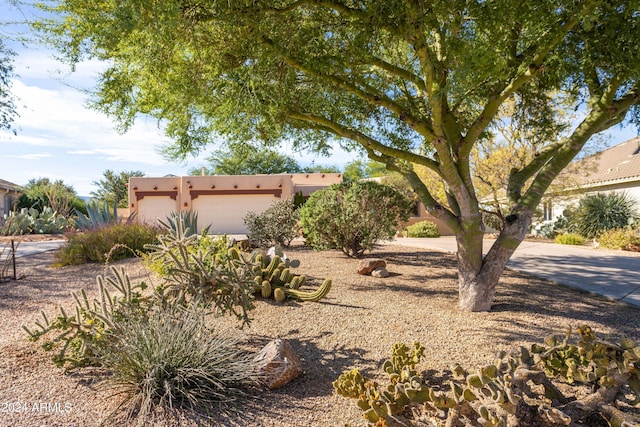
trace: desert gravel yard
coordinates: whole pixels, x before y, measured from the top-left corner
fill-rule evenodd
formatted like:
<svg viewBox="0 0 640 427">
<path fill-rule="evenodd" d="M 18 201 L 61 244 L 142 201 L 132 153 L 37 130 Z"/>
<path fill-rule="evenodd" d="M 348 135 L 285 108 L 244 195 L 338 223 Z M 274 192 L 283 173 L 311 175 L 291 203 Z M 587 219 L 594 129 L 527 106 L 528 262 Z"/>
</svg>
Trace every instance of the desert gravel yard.
<svg viewBox="0 0 640 427">
<path fill-rule="evenodd" d="M 247 405 L 235 419 L 222 419 L 219 425 L 262 426 L 354 426 L 366 425 L 355 402 L 335 395 L 331 383 L 345 370 L 358 366 L 365 374 L 376 377 L 394 342 L 420 342 L 427 348 L 420 369 L 435 375 L 457 363 L 470 368 L 490 363 L 497 352 L 540 341 L 550 334 L 563 334 L 568 326 L 590 325 L 600 335 L 626 336 L 640 340 L 640 310 L 591 296 L 513 271 L 507 271 L 501 280 L 493 311 L 489 313 L 463 313 L 457 310 L 457 283 L 454 255 L 398 246 L 381 247 L 366 256 L 386 259 L 391 276 L 385 279 L 356 274 L 357 260 L 349 259 L 337 251 L 315 252 L 299 245 L 285 251 L 290 257 L 302 261 L 296 272 L 315 278 L 316 286 L 324 277 L 332 277 L 334 285 L 328 296 L 319 303 L 276 302 L 259 300 L 251 314 L 253 322 L 241 331 L 250 346 L 257 350 L 270 340 L 279 337 L 289 340 L 302 359 L 305 374 L 280 389 L 264 392 L 255 405 Z M 117 407 L 118 399 L 108 387 L 107 374 L 98 369 L 86 369 L 70 375 L 53 366 L 50 357 L 38 344 L 29 342 L 22 326 L 33 326 L 42 311 L 53 317 L 59 304 L 73 308 L 72 292 L 84 288 L 96 295 L 96 275 L 105 273 L 103 264 L 50 268 L 54 254 L 50 252 L 18 259 L 19 280 L 0 284 L 0 426 L 98 426 Z M 126 268 L 133 280 L 154 281 L 137 259 L 117 263 Z M 224 328 L 236 328 L 236 320 L 226 317 L 215 320 Z M 179 425 L 192 425 L 189 420 Z"/>
</svg>

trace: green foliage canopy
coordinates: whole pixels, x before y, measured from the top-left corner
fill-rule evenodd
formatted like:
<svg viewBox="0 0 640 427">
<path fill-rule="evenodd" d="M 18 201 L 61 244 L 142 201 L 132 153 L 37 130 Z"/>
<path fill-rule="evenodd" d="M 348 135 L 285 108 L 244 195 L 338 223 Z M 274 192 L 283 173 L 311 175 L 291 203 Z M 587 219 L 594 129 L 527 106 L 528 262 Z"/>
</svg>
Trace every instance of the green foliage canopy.
<svg viewBox="0 0 640 427">
<path fill-rule="evenodd" d="M 371 158 L 400 173 L 408 180 L 429 211 L 447 223 L 458 235 L 461 308 L 468 310 L 489 310 L 500 274 L 529 227 L 534 210 L 555 177 L 566 167 L 593 135 L 622 122 L 633 108 L 637 120 L 640 97 L 640 43 L 640 0 L 543 0 L 539 1 L 377 0 L 268 0 L 248 2 L 213 1 L 113 2 L 88 3 L 75 0 L 56 0 L 47 7 L 54 17 L 37 25 L 70 63 L 87 57 L 109 60 L 110 67 L 102 74 L 93 106 L 115 117 L 125 130 L 141 112 L 167 122 L 166 132 L 175 142 L 167 153 L 179 156 L 199 151 L 221 133 L 234 142 L 258 139 L 266 142 L 293 141 L 298 148 L 326 153 L 336 142 L 346 148 L 358 147 Z M 526 163 L 509 171 L 507 189 L 510 208 L 500 235 L 485 258 L 482 253 L 482 221 L 470 157 L 475 147 L 493 132 L 501 105 L 516 98 L 517 102 L 511 118 L 536 128 L 561 130 Z M 571 126 L 561 126 L 565 117 L 554 114 L 554 93 L 565 92 L 572 108 L 582 110 L 581 120 Z M 446 204 L 434 198 L 434 189 L 415 172 L 417 166 L 429 169 L 446 184 Z"/>
<path fill-rule="evenodd" d="M 207 159 L 211 166 L 205 169 L 205 174 L 222 175 L 244 175 L 263 174 L 296 173 L 302 172 L 303 170 L 296 160 L 273 149 L 267 148 L 259 148 L 243 143 L 232 144 L 225 148 L 217 150 Z M 195 169 L 189 172 L 193 175 L 200 175 L 201 170 Z"/>
<path fill-rule="evenodd" d="M 73 187 L 66 184 L 61 180 L 52 181 L 46 178 L 30 179 L 27 184 L 20 188 L 21 195 L 16 202 L 16 209 L 28 208 L 33 208 L 41 212 L 48 206 L 52 208 L 56 213 L 69 217 L 75 208 L 86 214 L 85 203 L 78 197 Z"/>
<path fill-rule="evenodd" d="M 128 200 L 128 186 L 129 178 L 134 177 L 141 177 L 145 175 L 143 171 L 123 171 L 118 173 L 108 169 L 103 172 L 103 179 L 91 183 L 99 188 L 95 191 L 90 193 L 91 197 L 98 202 L 106 204 L 111 207 L 115 204 L 119 207 L 127 208 Z"/>
<path fill-rule="evenodd" d="M 16 54 L 4 44 L 2 38 L 0 38 L 0 130 L 8 130 L 12 129 L 12 124 L 17 115 L 15 103 L 15 98 L 10 91 L 11 87 L 11 80 L 14 76 L 13 67 L 13 56 Z"/>
</svg>

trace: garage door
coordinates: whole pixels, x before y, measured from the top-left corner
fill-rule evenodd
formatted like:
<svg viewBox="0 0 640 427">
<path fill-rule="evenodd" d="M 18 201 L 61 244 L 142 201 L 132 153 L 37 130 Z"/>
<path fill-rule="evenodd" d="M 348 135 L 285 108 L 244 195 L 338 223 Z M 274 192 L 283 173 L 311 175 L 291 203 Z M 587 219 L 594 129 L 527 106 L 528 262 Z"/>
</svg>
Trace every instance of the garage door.
<svg viewBox="0 0 640 427">
<path fill-rule="evenodd" d="M 198 213 L 198 227 L 200 232 L 203 226 L 211 223 L 210 234 L 247 234 L 247 229 L 244 223 L 244 218 L 247 212 L 261 213 L 275 201 L 280 199 L 272 195 L 251 194 L 253 195 L 201 195 L 192 201 L 193 210 Z"/>
<path fill-rule="evenodd" d="M 173 212 L 177 212 L 177 204 L 176 199 L 166 196 L 148 196 L 148 195 L 138 201 L 138 206 L 137 215 L 138 221 L 151 224 L 157 224 L 157 219 L 159 218 L 165 220 L 168 215 Z"/>
</svg>

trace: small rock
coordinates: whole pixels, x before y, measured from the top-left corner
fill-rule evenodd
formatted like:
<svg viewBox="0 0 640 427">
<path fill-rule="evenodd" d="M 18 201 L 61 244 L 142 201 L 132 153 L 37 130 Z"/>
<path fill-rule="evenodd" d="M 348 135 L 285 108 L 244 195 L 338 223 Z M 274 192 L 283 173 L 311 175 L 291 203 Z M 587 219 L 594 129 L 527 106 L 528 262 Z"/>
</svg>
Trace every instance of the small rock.
<svg viewBox="0 0 640 427">
<path fill-rule="evenodd" d="M 389 272 L 383 267 L 379 267 L 372 271 L 371 274 L 372 277 L 383 278 L 389 277 Z"/>
<path fill-rule="evenodd" d="M 386 268 L 386 261 L 382 259 L 376 258 L 372 258 L 370 259 L 365 259 L 360 261 L 358 267 L 357 272 L 361 275 L 370 275 L 372 271 L 378 268 Z"/>
<path fill-rule="evenodd" d="M 281 387 L 295 378 L 299 376 L 302 372 L 300 361 L 290 344 L 286 340 L 280 339 L 271 340 L 254 358 L 254 362 L 258 364 L 263 376 L 262 380 L 269 389 L 273 389 Z"/>
</svg>

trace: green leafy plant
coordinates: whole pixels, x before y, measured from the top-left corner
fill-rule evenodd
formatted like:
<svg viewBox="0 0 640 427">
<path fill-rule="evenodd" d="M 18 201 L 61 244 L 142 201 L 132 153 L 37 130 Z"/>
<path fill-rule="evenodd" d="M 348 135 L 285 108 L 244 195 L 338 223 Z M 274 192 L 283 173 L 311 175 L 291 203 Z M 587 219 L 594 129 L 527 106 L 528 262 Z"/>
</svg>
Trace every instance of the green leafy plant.
<svg viewBox="0 0 640 427">
<path fill-rule="evenodd" d="M 270 247 L 276 245 L 285 246 L 289 246 L 295 237 L 299 237 L 299 228 L 300 212 L 296 207 L 293 199 L 285 199 L 283 200 L 277 200 L 261 213 L 248 212 L 245 216 L 244 221 L 249 231 L 248 238 L 262 247 Z"/>
<path fill-rule="evenodd" d="M 146 245 L 154 243 L 157 239 L 158 229 L 145 224 L 114 224 L 89 231 L 68 234 L 68 242 L 54 253 L 54 266 L 76 265 L 91 262 L 102 262 L 118 260 L 142 254 L 148 251 Z"/>
<path fill-rule="evenodd" d="M 573 223 L 573 227 L 576 232 L 590 239 L 595 238 L 607 230 L 626 227 L 634 220 L 636 215 L 635 206 L 635 202 L 627 193 L 599 193 L 597 194 L 588 196 L 581 199 L 578 207 L 572 219 Z"/>
<path fill-rule="evenodd" d="M 361 257 L 366 250 L 371 250 L 376 243 L 385 239 L 391 239 L 395 236 L 399 223 L 408 219 L 410 214 L 410 202 L 408 198 L 389 186 L 368 181 L 338 184 L 313 193 L 301 209 L 301 221 L 306 244 L 316 249 L 339 249 L 349 257 Z"/>
<path fill-rule="evenodd" d="M 601 247 L 613 249 L 619 249 L 631 251 L 640 251 L 640 229 L 633 229 L 628 227 L 626 228 L 620 228 L 604 231 L 597 239 L 597 241 Z"/>
<path fill-rule="evenodd" d="M 408 237 L 423 238 L 435 238 L 440 237 L 440 234 L 436 224 L 430 221 L 421 221 L 407 227 L 407 233 Z"/>
<path fill-rule="evenodd" d="M 640 402 L 640 344 L 624 337 L 615 343 L 598 338 L 588 326 L 577 328 L 577 340 L 570 329 L 564 337 L 551 336 L 545 339 L 543 345 L 533 344 L 528 349 L 523 347 L 509 355 L 502 351 L 493 363 L 471 372 L 457 365 L 452 371 L 448 385 L 429 385 L 428 380 L 434 376 L 426 377 L 418 373 L 416 366 L 424 355 L 424 347 L 416 342 L 412 348 L 402 343 L 393 345 L 391 358 L 384 363 L 382 368 L 388 377 L 385 385 L 365 378 L 357 369 L 345 372 L 333 383 L 336 393 L 342 396 L 356 399 L 365 419 L 376 426 L 399 425 L 413 425 L 418 422 L 441 426 L 470 425 L 494 426 L 523 425 L 555 426 L 560 425 L 583 425 L 595 415 L 610 425 L 635 425 L 640 419 L 637 412 L 621 410 L 620 402 L 636 407 Z M 565 384 L 561 389 L 558 385 L 561 381 Z"/>
<path fill-rule="evenodd" d="M 560 234 L 555 237 L 554 242 L 558 244 L 571 245 L 576 245 L 580 246 L 585 244 L 585 238 L 578 234 L 574 233 L 566 233 L 564 234 Z"/>
<path fill-rule="evenodd" d="M 34 208 L 23 208 L 18 212 L 12 212 L 4 215 L 4 224 L 0 229 L 0 234 L 5 236 L 9 235 L 32 234 L 60 234 L 67 230 L 70 226 L 69 220 L 64 216 L 53 211 L 50 207 L 46 206 L 40 211 Z"/>
</svg>

